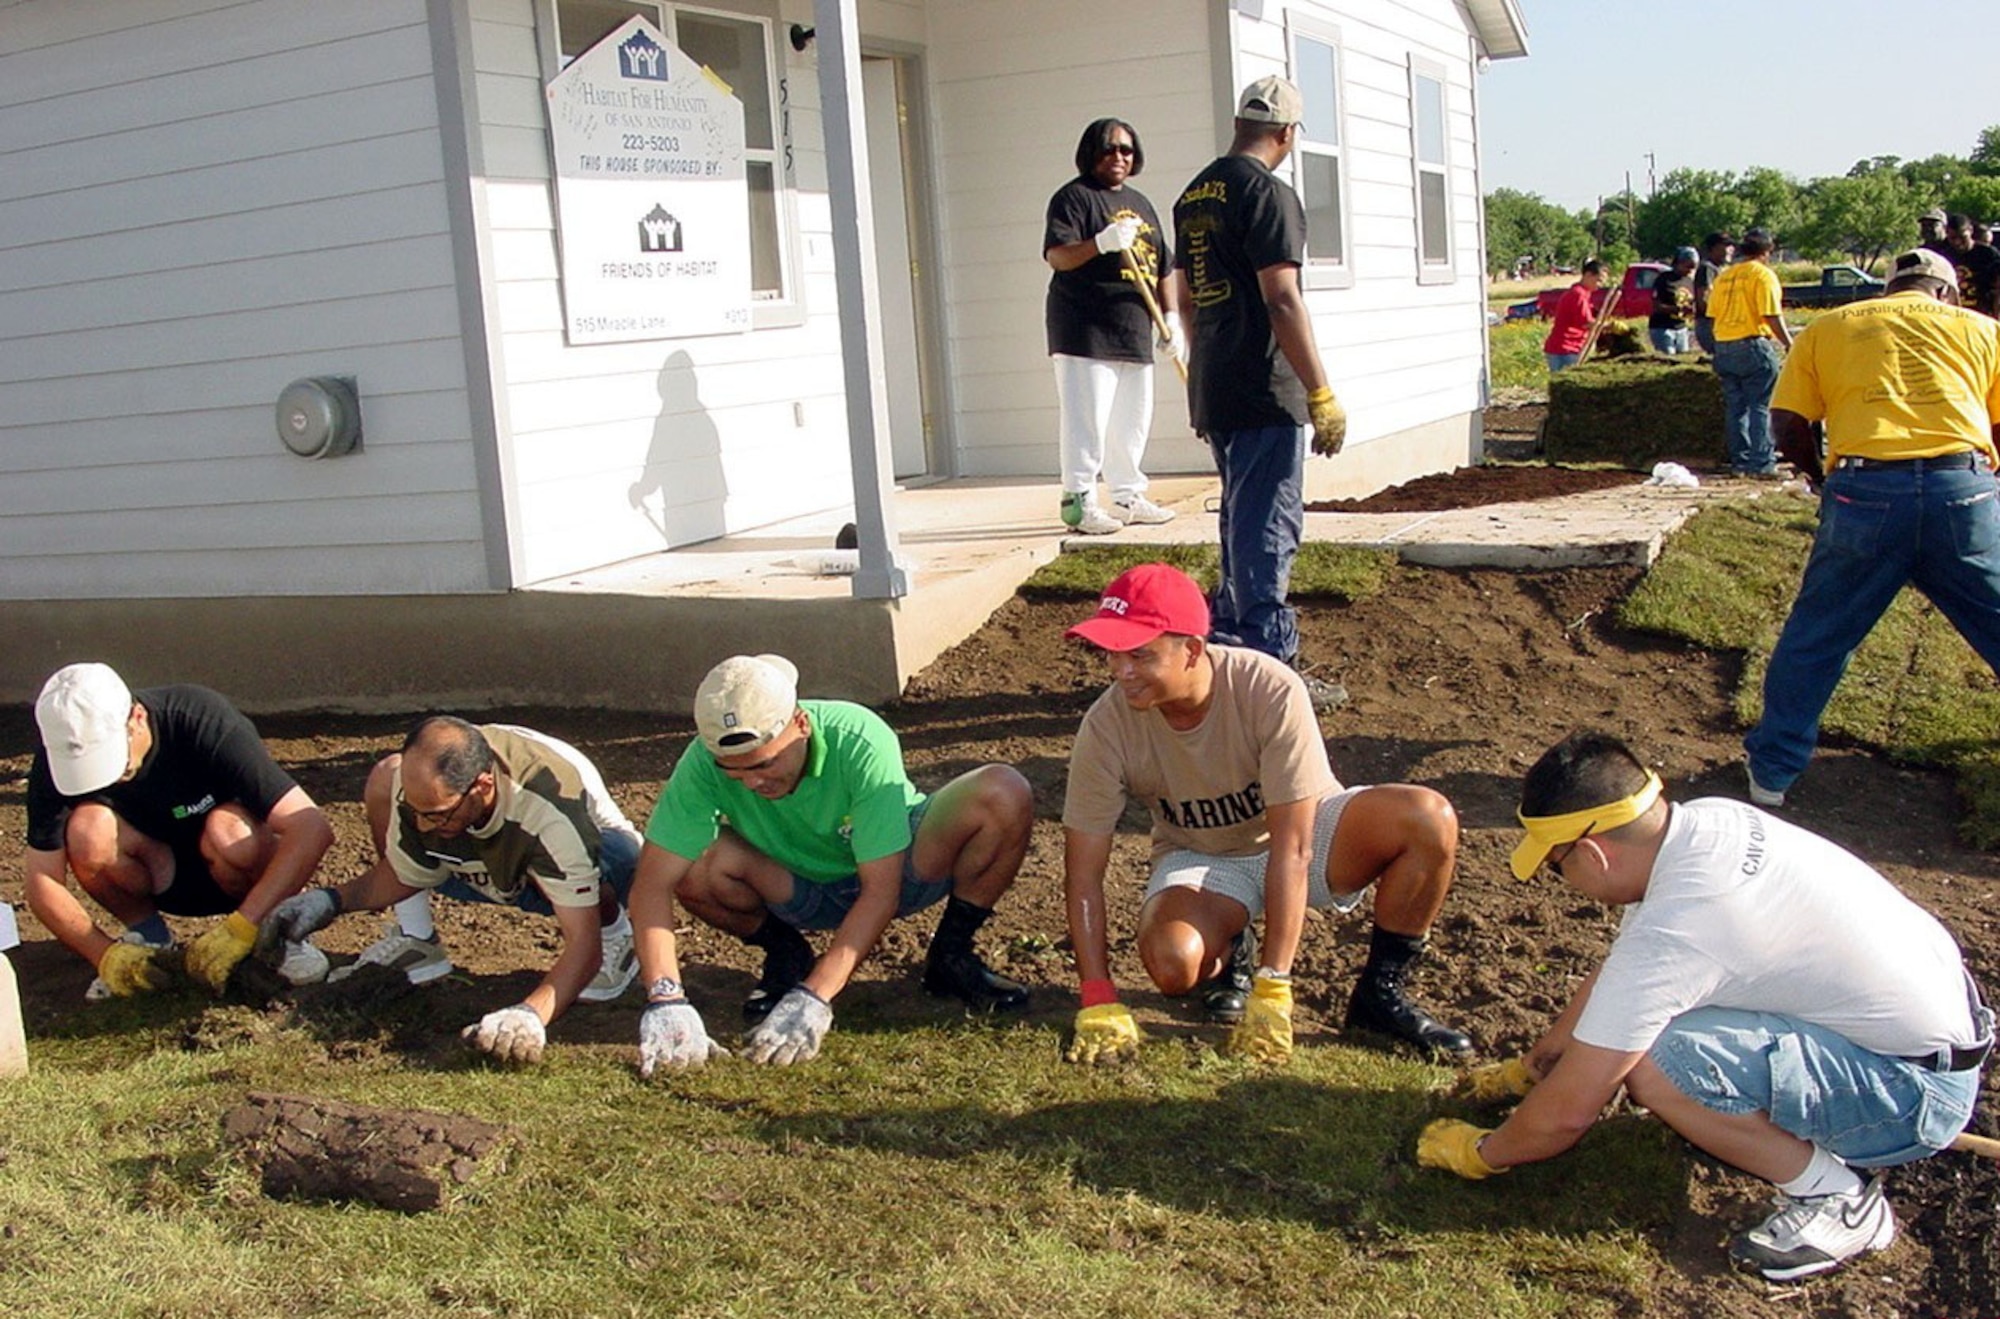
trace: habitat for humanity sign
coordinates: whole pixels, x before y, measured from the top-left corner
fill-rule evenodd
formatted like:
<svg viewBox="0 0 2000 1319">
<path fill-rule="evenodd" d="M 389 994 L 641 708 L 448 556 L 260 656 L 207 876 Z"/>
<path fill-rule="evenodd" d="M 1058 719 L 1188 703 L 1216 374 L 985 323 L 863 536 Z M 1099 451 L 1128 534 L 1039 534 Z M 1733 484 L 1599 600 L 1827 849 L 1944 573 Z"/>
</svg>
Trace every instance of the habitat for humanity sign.
<svg viewBox="0 0 2000 1319">
<path fill-rule="evenodd" d="M 670 44 L 645 20 L 634 17 L 573 61 L 546 88 L 556 161 L 558 220 L 567 335 L 572 344 L 683 337 L 751 329 L 749 228 L 742 105 L 721 82 Z"/>
</svg>

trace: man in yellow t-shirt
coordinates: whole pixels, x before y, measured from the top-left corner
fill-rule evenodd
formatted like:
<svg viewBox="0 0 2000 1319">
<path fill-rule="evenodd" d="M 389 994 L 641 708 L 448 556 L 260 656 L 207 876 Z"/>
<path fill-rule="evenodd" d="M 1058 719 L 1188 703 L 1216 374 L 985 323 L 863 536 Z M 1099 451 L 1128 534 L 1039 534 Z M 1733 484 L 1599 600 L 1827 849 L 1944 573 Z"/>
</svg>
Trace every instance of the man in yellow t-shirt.
<svg viewBox="0 0 2000 1319">
<path fill-rule="evenodd" d="M 1252 648 L 1209 644 L 1210 613 L 1200 588 L 1182 572 L 1157 562 L 1132 568 L 1106 587 L 1098 612 L 1069 632 L 1103 652 L 1113 682 L 1083 719 L 1071 756 L 1064 809 L 1066 902 L 1082 997 L 1069 1059 L 1088 1064 L 1122 1060 L 1137 1050 L 1140 1031 L 1110 980 L 1104 881 L 1116 832 L 1129 800 L 1151 816 L 1151 879 L 1138 918 L 1137 949 L 1154 986 L 1173 996 L 1201 990 L 1211 1020 L 1236 1022 L 1227 1050 L 1259 1061 L 1284 1062 L 1291 1054 L 1291 969 L 1307 906 L 1351 912 L 1373 886 L 1375 923 L 1368 956 L 1348 1004 L 1346 1025 L 1457 1056 L 1471 1051 L 1470 1037 L 1438 1022 L 1406 998 L 1403 983 L 1450 888 L 1458 835 L 1457 817 L 1442 794 L 1413 784 L 1344 788 L 1334 776 L 1304 682 L 1288 665 Z M 1265 935 L 1261 964 L 1250 929 L 1261 913 Z"/>
<path fill-rule="evenodd" d="M 1829 312 L 1804 331 L 1785 366 L 1772 401 L 1774 429 L 1786 458 L 1823 485 L 1819 527 L 1799 592 L 1766 671 L 1761 721 L 1745 740 L 1750 797 L 1761 806 L 1779 806 L 1811 756 L 1822 712 L 1854 651 L 1906 582 L 1921 589 L 1988 663 L 2000 672 L 2000 517 L 1994 472 L 2000 401 L 2000 324 L 1958 306 L 1957 272 L 1949 261 L 1924 248 L 1898 255 L 1884 296 Z M 1824 471 L 1812 428 L 1824 421 L 1827 449 Z"/>
<path fill-rule="evenodd" d="M 1781 315 L 1782 286 L 1767 262 L 1775 244 L 1767 230 L 1752 228 L 1737 247 L 1738 260 L 1720 273 L 1708 292 L 1706 309 L 1713 322 L 1714 366 L 1724 395 L 1726 448 L 1730 469 L 1740 475 L 1760 477 L 1774 475 L 1776 458 L 1770 427 L 1770 398 L 1782 361 L 1777 345 L 1790 349 L 1792 336 Z"/>
</svg>

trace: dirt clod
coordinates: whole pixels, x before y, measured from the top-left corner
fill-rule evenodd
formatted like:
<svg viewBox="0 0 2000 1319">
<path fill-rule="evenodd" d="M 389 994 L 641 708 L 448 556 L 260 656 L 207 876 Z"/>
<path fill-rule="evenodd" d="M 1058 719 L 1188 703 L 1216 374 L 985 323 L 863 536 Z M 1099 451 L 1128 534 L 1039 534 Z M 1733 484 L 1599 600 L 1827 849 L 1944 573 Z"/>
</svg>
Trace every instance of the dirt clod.
<svg viewBox="0 0 2000 1319">
<path fill-rule="evenodd" d="M 471 1179 L 481 1158 L 495 1150 L 507 1131 L 504 1127 L 462 1115 L 375 1108 L 295 1096 L 255 1094 L 223 1115 L 224 1135 L 259 1172 L 266 1195 L 324 1200 L 359 1200 L 403 1213 L 439 1209 L 449 1189 Z"/>
</svg>

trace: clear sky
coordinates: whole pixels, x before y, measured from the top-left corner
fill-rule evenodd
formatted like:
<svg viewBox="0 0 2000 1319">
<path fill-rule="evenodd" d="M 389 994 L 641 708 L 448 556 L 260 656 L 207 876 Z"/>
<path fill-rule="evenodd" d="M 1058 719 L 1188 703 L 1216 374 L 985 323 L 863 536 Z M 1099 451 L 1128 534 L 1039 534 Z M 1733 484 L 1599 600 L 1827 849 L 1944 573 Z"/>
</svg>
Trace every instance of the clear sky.
<svg viewBox="0 0 2000 1319">
<path fill-rule="evenodd" d="M 1908 159 L 1970 153 L 1982 128 L 2000 123 L 1999 6 L 1987 0 L 1522 0 L 1532 54 L 1523 59 L 1495 61 L 1479 82 L 1485 190 L 1514 187 L 1575 211 L 1623 188 L 1626 170 L 1639 197 L 1647 194 L 1649 168 L 1658 178 L 1677 167 L 1739 171 L 1754 165 L 1775 167 L 1801 179 L 1844 173 L 1856 160 L 1886 154 Z"/>
</svg>

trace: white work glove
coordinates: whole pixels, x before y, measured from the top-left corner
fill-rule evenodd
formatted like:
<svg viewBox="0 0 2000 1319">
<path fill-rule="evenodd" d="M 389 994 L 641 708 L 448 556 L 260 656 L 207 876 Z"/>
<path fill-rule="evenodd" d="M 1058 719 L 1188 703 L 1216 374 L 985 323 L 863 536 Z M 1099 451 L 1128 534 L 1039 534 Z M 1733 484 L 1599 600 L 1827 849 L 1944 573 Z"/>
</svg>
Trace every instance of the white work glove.
<svg viewBox="0 0 2000 1319">
<path fill-rule="evenodd" d="M 526 1065 L 540 1062 L 546 1042 L 545 1026 L 534 1010 L 524 1003 L 487 1013 L 478 1023 L 464 1027 L 460 1037 L 498 1061 Z"/>
<path fill-rule="evenodd" d="M 1160 350 L 1182 367 L 1186 366 L 1189 354 L 1187 333 L 1183 319 L 1177 314 L 1165 318 L 1163 334 L 1159 346 Z"/>
<path fill-rule="evenodd" d="M 750 1062 L 782 1066 L 808 1061 L 816 1056 L 833 1019 L 833 1013 L 829 1004 L 806 986 L 800 985 L 789 991 L 765 1019 L 750 1032 L 745 1041 L 745 1055 Z"/>
<path fill-rule="evenodd" d="M 1143 223 L 1137 218 L 1129 215 L 1113 220 L 1093 236 L 1098 253 L 1106 254 L 1128 250 L 1135 244 Z"/>
<path fill-rule="evenodd" d="M 283 958 L 283 944 L 301 942 L 333 921 L 340 913 L 340 899 L 333 888 L 321 887 L 302 892 L 284 900 L 265 918 L 259 930 L 255 952 L 260 959 L 275 964 Z"/>
<path fill-rule="evenodd" d="M 727 1055 L 727 1051 L 712 1041 L 699 1014 L 691 1005 L 675 982 L 662 977 L 669 996 L 650 999 L 641 1017 L 639 1027 L 640 1076 L 649 1080 L 659 1068 L 671 1072 L 698 1069 L 714 1057 Z"/>
</svg>

